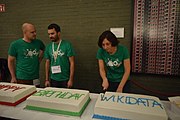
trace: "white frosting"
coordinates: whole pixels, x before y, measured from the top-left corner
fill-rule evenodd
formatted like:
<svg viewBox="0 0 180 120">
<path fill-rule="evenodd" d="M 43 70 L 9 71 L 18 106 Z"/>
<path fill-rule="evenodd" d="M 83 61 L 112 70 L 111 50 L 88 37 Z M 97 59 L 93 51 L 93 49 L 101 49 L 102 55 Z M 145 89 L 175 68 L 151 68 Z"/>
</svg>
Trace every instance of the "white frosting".
<svg viewBox="0 0 180 120">
<path fill-rule="evenodd" d="M 38 92 L 31 96 L 27 99 L 27 104 L 28 106 L 32 106 L 44 108 L 59 110 L 65 111 L 78 112 L 79 112 L 87 101 L 88 101 L 89 97 L 89 91 L 83 90 L 72 89 L 58 88 L 53 88 L 49 87 L 44 89 L 39 89 Z"/>
<path fill-rule="evenodd" d="M 167 120 L 168 118 L 168 117 L 164 108 L 163 105 L 159 99 L 159 98 L 151 96 L 134 94 L 119 93 L 111 92 L 107 92 L 104 94 L 100 94 L 95 105 L 94 112 L 94 114 L 98 115 L 107 116 L 118 118 L 130 119 L 135 120 Z"/>
<path fill-rule="evenodd" d="M 36 91 L 36 87 L 31 85 L 16 84 L 12 83 L 0 82 L 0 100 L 1 102 L 5 102 L 14 103 L 22 98 L 26 97 L 27 96 Z"/>
</svg>

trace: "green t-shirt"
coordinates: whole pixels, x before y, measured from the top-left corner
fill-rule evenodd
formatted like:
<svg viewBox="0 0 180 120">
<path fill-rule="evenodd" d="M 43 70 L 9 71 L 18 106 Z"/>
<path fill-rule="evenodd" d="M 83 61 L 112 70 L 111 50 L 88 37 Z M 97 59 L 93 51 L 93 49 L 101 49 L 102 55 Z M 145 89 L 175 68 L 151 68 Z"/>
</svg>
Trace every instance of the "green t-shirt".
<svg viewBox="0 0 180 120">
<path fill-rule="evenodd" d="M 39 59 L 39 51 L 45 49 L 45 46 L 41 40 L 36 39 L 29 43 L 25 41 L 22 38 L 12 42 L 10 45 L 8 52 L 9 55 L 12 56 L 16 57 L 16 78 L 19 79 L 27 80 L 31 80 L 39 78 L 39 64 L 40 66 Z"/>
<path fill-rule="evenodd" d="M 66 41 L 67 40 L 62 40 L 58 51 L 58 54 L 56 62 L 55 61 L 53 56 L 53 52 L 52 47 L 53 42 L 52 42 L 46 46 L 46 48 L 44 56 L 45 58 L 50 60 L 50 78 L 57 81 L 64 81 L 69 80 L 70 72 L 70 66 L 69 57 L 74 56 L 75 56 L 75 53 L 73 48 L 70 42 Z M 51 67 L 53 66 L 57 66 L 60 65 L 61 71 L 60 73 L 52 73 Z M 54 43 L 54 51 L 56 51 L 58 46 L 58 44 Z"/>
<path fill-rule="evenodd" d="M 107 72 L 106 75 L 107 75 L 107 79 L 112 82 L 120 82 L 121 78 L 122 79 L 124 72 L 124 62 L 123 62 L 124 60 L 129 58 L 129 54 L 128 50 L 125 46 L 121 45 L 118 45 L 117 47 L 117 51 L 112 55 L 111 55 L 104 50 L 105 49 L 99 48 L 99 49 L 97 53 L 97 54 L 96 58 L 104 61 Z"/>
</svg>

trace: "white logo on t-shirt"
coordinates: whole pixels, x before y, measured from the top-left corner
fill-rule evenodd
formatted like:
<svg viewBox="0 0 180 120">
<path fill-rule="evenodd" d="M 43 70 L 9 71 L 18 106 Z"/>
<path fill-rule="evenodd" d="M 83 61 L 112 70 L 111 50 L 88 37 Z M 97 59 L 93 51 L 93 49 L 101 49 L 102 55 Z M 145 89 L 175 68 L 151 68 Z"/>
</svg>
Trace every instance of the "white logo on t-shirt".
<svg viewBox="0 0 180 120">
<path fill-rule="evenodd" d="M 57 53 L 58 56 L 63 56 L 65 53 L 60 49 Z M 52 55 L 53 57 L 53 52 Z"/>
<path fill-rule="evenodd" d="M 114 67 L 112 66 L 118 67 L 123 63 L 121 62 L 117 59 L 113 61 L 108 58 L 107 66 L 109 66 Z"/>
<path fill-rule="evenodd" d="M 39 53 L 35 48 L 34 50 L 30 49 L 26 49 L 25 53 L 24 53 L 26 57 L 31 57 L 40 55 L 39 54 Z"/>
</svg>

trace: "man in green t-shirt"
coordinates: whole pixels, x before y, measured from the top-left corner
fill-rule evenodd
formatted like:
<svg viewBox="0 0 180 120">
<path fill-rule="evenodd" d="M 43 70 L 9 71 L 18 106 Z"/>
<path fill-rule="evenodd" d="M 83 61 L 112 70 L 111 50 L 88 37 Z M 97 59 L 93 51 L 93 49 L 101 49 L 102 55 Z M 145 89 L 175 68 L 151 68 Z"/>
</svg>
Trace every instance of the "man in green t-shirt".
<svg viewBox="0 0 180 120">
<path fill-rule="evenodd" d="M 71 88 L 73 84 L 74 72 L 74 59 L 75 53 L 73 48 L 70 42 L 61 39 L 61 32 L 60 27 L 56 24 L 50 24 L 48 27 L 48 31 L 49 37 L 52 42 L 46 46 L 45 54 L 44 56 L 46 59 L 45 67 L 46 75 L 45 86 L 57 87 L 62 88 Z"/>
<path fill-rule="evenodd" d="M 33 85 L 40 86 L 39 75 L 39 71 L 40 63 L 43 57 L 43 53 L 45 48 L 45 46 L 41 40 L 37 39 L 36 38 L 36 31 L 35 26 L 29 23 L 25 23 L 22 25 L 23 37 L 11 43 L 8 52 L 8 67 L 12 78 L 11 79 L 11 83 L 16 83 Z"/>
<path fill-rule="evenodd" d="M 97 53 L 97 57 L 99 65 L 99 69 L 100 75 L 103 81 L 102 85 L 103 89 L 104 90 L 116 92 L 128 92 L 125 90 L 127 90 L 129 86 L 129 81 L 127 81 L 130 74 L 130 60 L 128 51 L 126 47 L 117 43 L 119 43 L 115 35 L 110 31 L 104 31 L 100 36 L 99 38 L 98 45 L 100 47 Z M 126 87 L 127 89 L 125 89 Z"/>
</svg>

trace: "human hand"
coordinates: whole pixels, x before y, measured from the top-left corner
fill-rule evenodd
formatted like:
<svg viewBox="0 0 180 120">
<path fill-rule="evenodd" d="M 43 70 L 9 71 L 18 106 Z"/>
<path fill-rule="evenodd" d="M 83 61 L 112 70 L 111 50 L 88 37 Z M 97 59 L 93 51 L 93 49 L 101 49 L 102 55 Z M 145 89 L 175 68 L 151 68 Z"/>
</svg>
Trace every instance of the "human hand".
<svg viewBox="0 0 180 120">
<path fill-rule="evenodd" d="M 122 93 L 123 91 L 123 87 L 120 85 L 119 85 L 116 91 L 117 92 Z"/>
<path fill-rule="evenodd" d="M 50 87 L 50 81 L 49 80 L 45 80 L 45 87 Z"/>
<path fill-rule="evenodd" d="M 123 89 L 121 88 L 117 88 L 116 92 L 122 93 L 123 91 Z"/>
<path fill-rule="evenodd" d="M 71 88 L 73 85 L 73 80 L 69 80 L 67 83 L 67 88 Z"/>
<path fill-rule="evenodd" d="M 11 83 L 17 83 L 17 79 L 16 78 L 12 78 L 11 81 Z"/>
<path fill-rule="evenodd" d="M 109 86 L 108 80 L 103 80 L 103 83 L 102 84 L 103 90 L 107 90 Z"/>
</svg>

